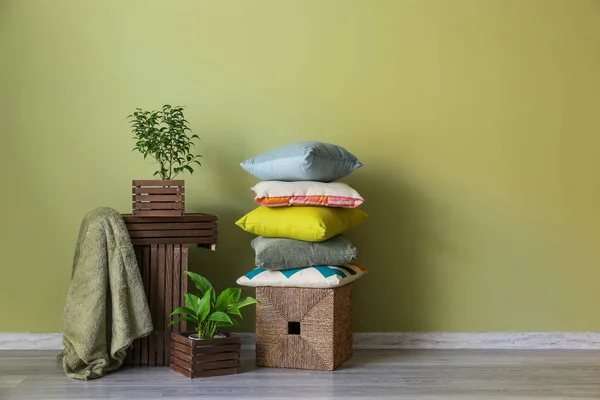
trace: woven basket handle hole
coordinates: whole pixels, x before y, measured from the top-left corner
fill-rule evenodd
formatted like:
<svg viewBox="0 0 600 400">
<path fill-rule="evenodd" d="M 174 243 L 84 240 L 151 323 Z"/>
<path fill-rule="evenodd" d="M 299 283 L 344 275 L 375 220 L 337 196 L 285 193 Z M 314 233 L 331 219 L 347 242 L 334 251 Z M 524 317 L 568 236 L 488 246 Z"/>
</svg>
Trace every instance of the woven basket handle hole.
<svg viewBox="0 0 600 400">
<path fill-rule="evenodd" d="M 300 322 L 292 321 L 288 321 L 288 334 L 291 335 L 300 335 L 301 331 L 301 326 Z"/>
</svg>

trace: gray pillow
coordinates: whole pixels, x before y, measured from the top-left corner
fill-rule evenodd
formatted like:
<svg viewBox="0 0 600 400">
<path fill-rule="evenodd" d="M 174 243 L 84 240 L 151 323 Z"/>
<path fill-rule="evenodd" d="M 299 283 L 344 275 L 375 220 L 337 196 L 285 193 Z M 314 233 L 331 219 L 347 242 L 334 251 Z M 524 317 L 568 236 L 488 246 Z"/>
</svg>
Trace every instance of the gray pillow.
<svg viewBox="0 0 600 400">
<path fill-rule="evenodd" d="M 342 265 L 357 259 L 358 255 L 358 250 L 343 235 L 338 235 L 330 239 L 320 242 L 309 242 L 284 238 L 267 238 L 260 236 L 254 239 L 250 244 L 256 253 L 256 266 L 262 268 L 274 270 L 284 270 L 319 265 Z"/>
</svg>

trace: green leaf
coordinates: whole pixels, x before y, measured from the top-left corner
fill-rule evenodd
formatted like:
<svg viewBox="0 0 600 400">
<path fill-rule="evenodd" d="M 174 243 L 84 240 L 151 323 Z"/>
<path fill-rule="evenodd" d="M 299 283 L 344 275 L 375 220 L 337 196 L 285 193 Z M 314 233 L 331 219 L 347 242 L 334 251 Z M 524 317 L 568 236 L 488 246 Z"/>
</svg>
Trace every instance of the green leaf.
<svg viewBox="0 0 600 400">
<path fill-rule="evenodd" d="M 196 313 L 193 309 L 186 307 L 178 307 L 170 314 L 171 316 L 177 314 L 181 314 L 196 315 Z"/>
<path fill-rule="evenodd" d="M 193 310 L 195 315 L 199 314 L 198 313 L 198 302 L 200 299 L 199 297 L 193 294 L 187 293 L 184 294 L 185 302 L 185 306 Z"/>
<path fill-rule="evenodd" d="M 227 324 L 227 326 L 233 325 L 233 321 L 231 319 L 226 313 L 220 311 L 216 311 L 210 316 L 209 320 Z"/>
<path fill-rule="evenodd" d="M 241 288 L 227 288 L 220 293 L 216 300 L 215 306 L 215 310 L 220 311 L 225 311 L 229 305 L 238 301 L 241 295 Z"/>
<path fill-rule="evenodd" d="M 185 165 L 182 167 L 186 169 L 191 173 L 193 173 L 194 172 L 193 167 L 192 169 L 189 165 Z"/>
<path fill-rule="evenodd" d="M 234 304 L 237 308 L 240 308 L 248 306 L 254 304 L 261 304 L 260 302 L 255 299 L 251 297 L 247 297 L 239 301 Z"/>
<path fill-rule="evenodd" d="M 194 283 L 196 288 L 203 294 L 207 292 L 208 290 L 212 289 L 212 301 L 214 302 L 216 299 L 215 291 L 211 283 L 204 277 L 196 273 L 187 270 L 187 275 L 191 278 Z"/>
<path fill-rule="evenodd" d="M 228 306 L 225 312 L 229 314 L 237 316 L 243 319 L 242 315 L 238 307 L 231 305 L 229 306 Z"/>
<path fill-rule="evenodd" d="M 203 321 L 206 319 L 210 312 L 211 306 L 211 297 L 213 290 L 211 287 L 198 302 L 197 315 L 199 321 Z"/>
</svg>

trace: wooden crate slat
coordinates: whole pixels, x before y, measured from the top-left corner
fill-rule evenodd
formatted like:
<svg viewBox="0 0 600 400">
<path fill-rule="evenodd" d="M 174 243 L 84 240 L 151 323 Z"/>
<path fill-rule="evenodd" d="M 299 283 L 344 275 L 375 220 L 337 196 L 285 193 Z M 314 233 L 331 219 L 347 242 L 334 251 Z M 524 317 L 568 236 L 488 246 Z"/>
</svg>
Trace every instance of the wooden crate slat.
<svg viewBox="0 0 600 400">
<path fill-rule="evenodd" d="M 142 238 L 165 237 L 196 237 L 217 236 L 217 230 L 167 230 L 149 231 L 143 230 L 145 231 L 134 231 L 130 232 L 130 238 Z"/>
<path fill-rule="evenodd" d="M 130 232 L 134 231 L 155 230 L 204 230 L 206 229 L 211 230 L 215 230 L 217 226 L 217 222 L 188 222 L 166 223 L 154 223 L 151 222 L 147 223 L 133 223 L 127 224 L 127 228 Z M 154 219 L 152 218 L 145 218 L 148 219 Z"/>
<path fill-rule="evenodd" d="M 172 336 L 171 347 L 174 349 L 176 349 L 183 352 L 187 354 L 191 354 L 191 348 L 186 346 L 183 344 L 179 342 L 177 342 Z"/>
<path fill-rule="evenodd" d="M 166 217 L 153 217 L 151 218 L 142 216 L 138 216 L 130 214 L 123 214 L 122 216 L 126 224 L 128 225 L 131 223 L 145 223 L 149 222 L 154 223 L 170 223 L 193 222 L 206 222 L 217 221 L 218 217 L 212 214 L 190 213 L 182 216 Z"/>
<path fill-rule="evenodd" d="M 193 371 L 192 373 L 192 378 L 211 377 L 220 376 L 224 375 L 237 374 L 238 372 L 238 367 L 235 367 L 231 368 L 224 368 L 211 370 L 197 371 Z"/>
<path fill-rule="evenodd" d="M 193 378 L 194 377 L 192 373 L 192 371 L 189 371 L 174 364 L 171 364 L 170 366 L 171 370 L 179 374 L 189 378 Z"/>
<path fill-rule="evenodd" d="M 189 371 L 193 371 L 204 372 L 212 370 L 217 370 L 227 368 L 238 367 L 240 363 L 238 359 L 233 359 L 221 361 L 214 362 L 200 363 L 194 363 L 194 364 L 187 362 L 182 359 L 176 357 L 170 356 L 170 363 Z"/>
<path fill-rule="evenodd" d="M 173 287 L 172 300 L 173 308 L 175 308 L 175 305 L 180 306 L 185 305 L 180 302 L 180 283 L 182 278 L 181 273 L 181 246 L 178 244 L 173 244 Z M 177 332 L 181 331 L 181 325 L 182 324 L 178 323 L 172 326 L 175 328 L 172 330 Z"/>
<path fill-rule="evenodd" d="M 157 357 L 156 361 L 157 365 L 164 365 L 164 350 L 166 330 L 165 315 L 165 279 L 166 249 L 166 245 L 162 244 L 158 246 L 157 290 L 157 298 L 156 319 L 154 328 L 157 332 Z"/>
<path fill-rule="evenodd" d="M 185 200 L 185 196 L 178 194 L 171 195 L 132 195 L 132 201 L 137 202 L 182 202 Z"/>
<path fill-rule="evenodd" d="M 188 244 L 181 244 L 181 274 L 182 278 L 180 282 L 181 283 L 180 292 L 181 305 L 185 305 L 185 299 L 184 295 L 188 290 L 188 276 L 186 272 L 188 267 Z M 179 324 L 182 331 L 187 331 L 187 322 L 183 321 Z"/>
<path fill-rule="evenodd" d="M 220 361 L 212 362 L 207 362 L 197 363 L 193 364 L 193 371 L 198 371 L 211 370 L 224 368 L 239 367 L 239 359 L 231 359 L 229 360 Z"/>
<path fill-rule="evenodd" d="M 183 202 L 163 202 L 165 203 L 157 202 L 159 203 L 151 202 L 135 202 L 131 204 L 135 207 L 136 215 L 139 211 L 150 210 L 162 210 L 183 209 Z"/>
<path fill-rule="evenodd" d="M 141 358 L 141 340 L 135 340 L 132 345 L 133 348 L 131 352 L 131 360 L 130 365 L 139 365 L 139 361 Z M 134 248 L 138 265 L 143 265 L 143 249 L 139 247 Z M 144 277 L 142 269 L 140 272 L 142 276 L 142 282 Z"/>
<path fill-rule="evenodd" d="M 224 360 L 239 359 L 239 352 L 223 352 L 221 353 L 209 354 L 205 354 L 193 356 L 192 361 L 193 363 L 204 362 L 208 362 Z"/>
<path fill-rule="evenodd" d="M 193 362 L 193 358 L 191 354 L 188 354 L 175 348 L 176 347 L 172 347 L 170 351 L 170 356 L 173 357 L 178 358 L 188 363 L 192 363 Z"/>
<path fill-rule="evenodd" d="M 151 266 L 150 255 L 150 246 L 144 246 L 142 252 L 142 261 L 141 266 L 145 292 L 147 300 L 149 305 L 151 304 L 150 293 L 151 274 L 150 271 Z M 140 364 L 145 366 L 149 365 L 149 356 L 150 340 L 149 335 L 141 339 L 141 355 Z"/>
<path fill-rule="evenodd" d="M 166 252 L 165 257 L 165 293 L 164 297 L 165 301 L 165 336 L 164 334 L 165 342 L 165 354 L 168 355 L 170 351 L 171 332 L 174 328 L 170 325 L 171 318 L 170 314 L 174 308 L 173 305 L 173 256 L 173 245 L 166 245 L 165 248 Z"/>
<path fill-rule="evenodd" d="M 159 300 L 157 297 L 157 284 L 153 278 L 155 277 L 151 275 L 150 286 L 150 292 L 149 305 L 151 309 L 151 315 L 153 316 L 153 320 L 154 330 L 149 336 L 149 344 L 148 365 L 153 367 L 156 363 L 156 322 L 154 319 L 157 314 L 157 304 Z M 151 245 L 150 250 L 150 267 L 151 271 L 157 271 L 158 253 L 158 245 Z"/>
<path fill-rule="evenodd" d="M 133 355 L 136 344 L 135 345 L 135 341 L 129 348 L 127 352 L 126 357 L 124 361 L 124 365 L 134 365 L 134 359 L 135 361 L 134 355 Z"/>
<path fill-rule="evenodd" d="M 180 334 L 172 334 L 172 340 L 193 349 L 202 348 L 208 346 L 212 347 L 216 345 L 233 344 L 237 344 L 242 342 L 239 336 L 232 336 L 224 338 L 219 338 L 207 340 L 202 340 L 202 341 L 191 339 L 187 337 L 195 332 L 183 332 Z"/>
<path fill-rule="evenodd" d="M 186 370 L 191 371 L 193 371 L 193 367 L 192 364 L 181 359 L 171 356 L 170 359 L 170 365 L 172 366 L 174 365 Z"/>
<path fill-rule="evenodd" d="M 179 187 L 132 187 L 132 194 L 185 194 L 185 187 Z"/>
<path fill-rule="evenodd" d="M 171 370 L 186 377 L 191 378 L 212 377 L 225 375 L 236 374 L 238 373 L 238 367 L 228 368 L 215 369 L 211 370 L 195 371 L 191 371 L 181 367 L 175 364 L 171 364 Z"/>
<path fill-rule="evenodd" d="M 229 344 L 231 345 L 217 346 L 213 346 L 211 347 L 207 346 L 194 349 L 194 356 L 205 354 L 212 354 L 219 353 L 234 352 L 239 350 L 240 344 Z"/>
<path fill-rule="evenodd" d="M 135 245 L 149 245 L 161 243 L 162 244 L 196 244 L 200 243 L 211 244 L 216 244 L 218 240 L 216 236 L 210 237 L 181 237 L 159 238 L 132 238 L 131 242 Z"/>
<path fill-rule="evenodd" d="M 186 347 L 191 349 L 193 346 L 193 340 L 186 337 L 191 333 L 187 332 L 181 332 L 181 335 L 176 335 L 172 334 L 172 342 L 180 343 L 181 344 Z"/>
<path fill-rule="evenodd" d="M 136 216 L 146 217 L 179 216 L 183 215 L 184 211 L 180 209 L 181 210 L 134 210 Z"/>
<path fill-rule="evenodd" d="M 159 187 L 166 186 L 184 186 L 184 180 L 132 180 L 132 186 L 161 186 Z"/>
</svg>

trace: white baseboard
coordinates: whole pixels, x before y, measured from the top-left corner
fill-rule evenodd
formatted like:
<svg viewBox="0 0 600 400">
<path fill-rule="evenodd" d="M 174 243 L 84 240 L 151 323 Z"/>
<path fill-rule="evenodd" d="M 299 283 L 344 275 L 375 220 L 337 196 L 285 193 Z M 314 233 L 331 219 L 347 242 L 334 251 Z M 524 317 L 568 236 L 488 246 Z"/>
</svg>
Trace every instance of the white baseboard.
<svg viewBox="0 0 600 400">
<path fill-rule="evenodd" d="M 383 333 L 354 333 L 354 348 L 359 349 L 573 349 L 600 350 L 600 332 L 525 332 L 521 333 L 507 332 L 387 332 Z M 62 350 L 62 339 L 60 333 L 0 333 L 0 350 Z M 240 333 L 243 347 L 253 348 L 255 341 L 254 333 Z"/>
<path fill-rule="evenodd" d="M 62 335 L 59 333 L 39 333 L 17 332 L 15 333 L 0 333 L 0 350 L 62 350 L 63 347 L 62 342 Z"/>
</svg>

